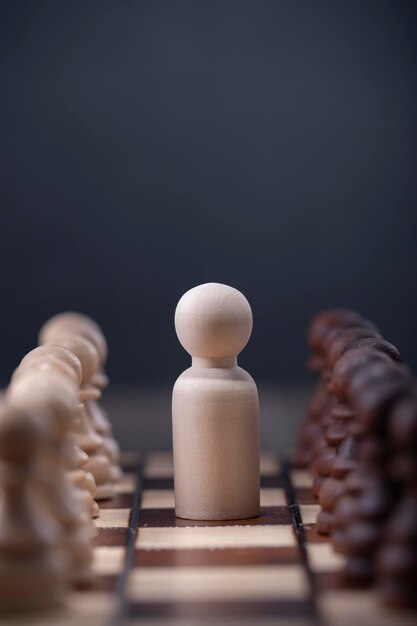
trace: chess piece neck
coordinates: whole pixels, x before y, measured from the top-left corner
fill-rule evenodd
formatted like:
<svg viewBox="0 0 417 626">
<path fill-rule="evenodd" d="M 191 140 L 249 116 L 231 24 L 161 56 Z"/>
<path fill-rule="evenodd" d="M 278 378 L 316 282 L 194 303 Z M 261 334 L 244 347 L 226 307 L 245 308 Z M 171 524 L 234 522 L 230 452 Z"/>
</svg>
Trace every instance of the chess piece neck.
<svg viewBox="0 0 417 626">
<path fill-rule="evenodd" d="M 192 357 L 192 367 L 201 368 L 231 368 L 237 366 L 237 359 L 236 355 L 231 357 L 206 358 L 202 357 Z"/>
</svg>

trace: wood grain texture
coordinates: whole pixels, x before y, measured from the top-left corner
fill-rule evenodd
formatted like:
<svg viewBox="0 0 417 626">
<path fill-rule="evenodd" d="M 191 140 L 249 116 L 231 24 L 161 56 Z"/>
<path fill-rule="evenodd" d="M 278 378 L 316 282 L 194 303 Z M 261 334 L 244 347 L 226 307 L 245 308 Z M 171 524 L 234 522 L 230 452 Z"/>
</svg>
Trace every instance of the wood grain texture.
<svg viewBox="0 0 417 626">
<path fill-rule="evenodd" d="M 136 543 L 136 548 L 157 550 L 166 549 L 192 549 L 196 548 L 213 549 L 219 549 L 233 547 L 273 547 L 294 545 L 294 536 L 290 525 L 255 526 L 240 526 L 236 526 L 168 527 L 142 527 L 139 531 Z"/>
<path fill-rule="evenodd" d="M 307 592 L 307 583 L 302 569 L 295 564 L 241 567 L 230 566 L 226 567 L 204 567 L 200 566 L 179 568 L 173 577 L 171 568 L 167 567 L 143 568 L 136 568 L 131 572 L 129 588 L 129 594 L 132 601 L 143 602 L 173 602 L 206 601 L 216 602 L 225 601 L 244 601 L 304 598 Z"/>
</svg>

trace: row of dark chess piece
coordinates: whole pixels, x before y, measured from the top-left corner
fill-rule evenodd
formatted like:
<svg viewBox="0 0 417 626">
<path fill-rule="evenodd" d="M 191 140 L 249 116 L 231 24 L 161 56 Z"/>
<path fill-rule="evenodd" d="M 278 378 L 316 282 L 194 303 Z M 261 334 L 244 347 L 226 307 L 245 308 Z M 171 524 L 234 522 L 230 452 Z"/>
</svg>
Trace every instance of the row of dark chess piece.
<svg viewBox="0 0 417 626">
<path fill-rule="evenodd" d="M 358 586 L 375 585 L 384 603 L 397 606 L 417 607 L 417 380 L 403 363 L 396 347 L 384 339 L 374 324 L 352 310 L 326 310 L 314 317 L 308 329 L 308 342 L 311 353 L 307 366 L 320 377 L 306 408 L 306 418 L 300 429 L 296 459 L 297 464 L 311 469 L 313 476 L 313 489 L 321 507 L 317 522 L 317 532 L 329 536 L 335 550 L 347 556 L 344 576 L 350 584 Z"/>
<path fill-rule="evenodd" d="M 93 581 L 93 543 L 98 531 L 92 519 L 101 515 L 97 501 L 112 497 L 121 474 L 118 446 L 112 435 L 111 425 L 98 401 L 107 379 L 103 369 L 107 354 L 107 344 L 99 326 L 91 319 L 78 313 L 68 312 L 53 317 L 42 327 L 39 337 L 39 346 L 26 355 L 14 372 L 3 398 L 0 410 L 0 611 L 9 611 L 51 607 L 62 603 L 71 588 L 90 586 Z"/>
</svg>

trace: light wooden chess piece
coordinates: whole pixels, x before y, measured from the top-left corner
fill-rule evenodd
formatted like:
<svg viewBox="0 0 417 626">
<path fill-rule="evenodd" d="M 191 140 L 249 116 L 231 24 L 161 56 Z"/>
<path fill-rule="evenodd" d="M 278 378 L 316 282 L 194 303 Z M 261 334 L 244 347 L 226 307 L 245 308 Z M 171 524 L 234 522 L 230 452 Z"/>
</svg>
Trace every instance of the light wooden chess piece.
<svg viewBox="0 0 417 626">
<path fill-rule="evenodd" d="M 68 453 L 66 457 L 68 477 L 77 488 L 77 496 L 85 511 L 93 518 L 99 517 L 99 507 L 95 500 L 96 486 L 94 477 L 86 468 L 89 458 L 87 454 L 76 442 L 75 435 L 80 432 L 81 427 L 79 414 L 80 410 L 79 395 L 78 390 L 71 415 L 71 426 L 66 438 Z M 65 347 L 52 344 L 40 346 L 25 355 L 18 367 L 13 374 L 10 387 L 11 390 L 18 379 L 32 371 L 61 373 L 79 389 L 82 381 L 82 370 L 81 363 L 77 356 Z"/>
<path fill-rule="evenodd" d="M 118 443 L 113 437 L 111 425 L 103 409 L 98 402 L 98 396 L 97 395 L 85 400 L 85 409 L 90 419 L 92 424 L 96 431 L 103 438 L 103 451 L 108 457 L 111 463 L 110 472 L 110 479 L 113 483 L 117 483 L 122 477 L 123 473 L 120 464 L 120 449 Z M 96 386 L 95 391 L 101 393 Z"/>
<path fill-rule="evenodd" d="M 68 476 L 71 481 L 79 490 L 79 498 L 82 504 L 83 508 L 87 511 L 91 518 L 98 518 L 100 514 L 99 506 L 95 499 L 97 487 L 93 474 L 86 469 L 88 465 L 89 459 L 88 455 L 76 442 L 76 437 L 81 428 L 79 415 L 75 415 L 73 422 L 72 435 L 69 441 L 69 445 L 72 451 L 68 464 Z"/>
<path fill-rule="evenodd" d="M 39 333 L 38 343 L 41 345 L 47 343 L 57 343 L 53 340 L 58 337 L 70 334 L 76 334 L 84 336 L 92 342 L 96 348 L 99 356 L 99 361 L 103 366 L 107 358 L 108 352 L 107 342 L 99 325 L 91 318 L 83 314 L 77 312 L 67 311 L 58 314 L 50 318 L 42 327 Z M 104 380 L 106 377 L 103 372 Z"/>
<path fill-rule="evenodd" d="M 51 345 L 44 346 L 40 346 L 32 350 L 25 355 L 21 361 L 18 367 L 13 374 L 12 379 L 23 374 L 26 369 L 51 371 L 52 370 L 59 371 L 73 381 L 76 385 L 80 386 L 82 375 L 81 364 L 77 356 L 72 352 L 67 349 L 57 345 Z"/>
<path fill-rule="evenodd" d="M 11 405 L 28 410 L 33 410 L 42 420 L 45 432 L 43 445 L 40 450 L 35 479 L 42 495 L 44 506 L 56 522 L 61 532 L 59 544 L 67 560 L 69 575 L 73 583 L 84 585 L 92 580 L 92 540 L 95 528 L 91 520 L 91 513 L 85 509 L 77 495 L 78 490 L 71 481 L 66 471 L 68 466 L 70 450 L 67 444 L 72 425 L 74 408 L 79 390 L 74 383 L 57 371 L 33 370 L 26 369 L 25 373 L 13 381 L 7 392 L 7 400 Z"/>
<path fill-rule="evenodd" d="M 111 498 L 114 493 L 114 485 L 111 479 L 111 462 L 103 447 L 103 437 L 97 433 L 85 408 L 85 402 L 97 397 L 97 389 L 91 385 L 91 379 L 98 368 L 99 358 L 97 351 L 93 343 L 84 336 L 72 334 L 54 338 L 58 345 L 62 346 L 73 352 L 79 358 L 82 368 L 82 379 L 79 394 L 80 402 L 79 406 L 80 432 L 76 434 L 76 442 L 88 454 L 89 460 L 85 468 L 93 474 L 96 484 L 95 500 L 101 500 Z"/>
<path fill-rule="evenodd" d="M 43 433 L 43 427 L 32 413 L 13 407 L 3 407 L 0 417 L 0 489 L 2 496 L 0 500 L 0 611 L 37 609 L 52 607 L 62 602 L 67 588 L 66 562 L 57 544 L 56 525 L 46 510 L 36 489 L 37 456 Z"/>
<path fill-rule="evenodd" d="M 216 283 L 208 283 L 189 290 L 179 301 L 175 315 L 175 327 L 180 342 L 192 357 L 192 366 L 180 375 L 174 386 L 172 403 L 175 501 L 176 515 L 181 518 L 201 520 L 228 520 L 249 518 L 259 516 L 260 498 L 259 419 L 258 395 L 256 385 L 251 376 L 237 365 L 237 356 L 248 342 L 252 328 L 252 314 L 250 306 L 243 294 L 231 287 Z"/>
<path fill-rule="evenodd" d="M 104 367 L 108 353 L 107 341 L 100 327 L 92 318 L 77 312 L 64 312 L 51 317 L 43 326 L 39 334 L 39 344 L 55 343 L 59 337 L 75 334 L 83 336 L 94 344 L 99 358 L 98 367 L 91 377 L 90 384 L 95 391 L 91 389 L 84 396 L 84 406 L 94 428 L 103 440 L 102 450 L 108 457 L 111 463 L 110 474 L 110 481 L 117 482 L 123 474 L 120 466 L 120 449 L 112 433 L 111 423 L 98 401 L 101 395 L 101 390 L 107 386 L 108 379 L 104 371 Z"/>
</svg>

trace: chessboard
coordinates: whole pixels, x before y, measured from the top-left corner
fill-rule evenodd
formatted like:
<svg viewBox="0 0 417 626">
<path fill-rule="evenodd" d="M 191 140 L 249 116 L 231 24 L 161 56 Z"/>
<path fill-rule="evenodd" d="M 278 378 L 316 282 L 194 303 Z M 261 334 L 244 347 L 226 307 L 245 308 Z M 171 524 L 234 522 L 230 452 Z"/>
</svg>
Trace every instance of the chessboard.
<svg viewBox="0 0 417 626">
<path fill-rule="evenodd" d="M 93 626 L 121 626 L 125 624 L 177 626 L 255 624 L 259 626 L 272 624 L 297 626 L 306 625 L 348 626 L 362 624 L 369 626 L 404 626 L 415 623 L 415 615 L 384 608 L 372 590 L 347 589 L 338 574 L 343 564 L 343 557 L 334 553 L 328 541 L 314 532 L 318 506 L 311 492 L 311 478 L 307 471 L 298 469 L 271 450 L 261 454 L 261 515 L 257 518 L 228 522 L 197 522 L 175 518 L 172 457 L 170 452 L 156 451 L 142 458 L 133 452 L 123 454 L 124 476 L 113 499 L 100 503 L 100 518 L 95 522 L 98 528 L 94 560 L 95 582 L 92 588 L 72 592 L 64 608 L 44 614 L 14 617 L 10 623 L 22 625 L 67 626 L 78 624 Z"/>
</svg>

